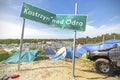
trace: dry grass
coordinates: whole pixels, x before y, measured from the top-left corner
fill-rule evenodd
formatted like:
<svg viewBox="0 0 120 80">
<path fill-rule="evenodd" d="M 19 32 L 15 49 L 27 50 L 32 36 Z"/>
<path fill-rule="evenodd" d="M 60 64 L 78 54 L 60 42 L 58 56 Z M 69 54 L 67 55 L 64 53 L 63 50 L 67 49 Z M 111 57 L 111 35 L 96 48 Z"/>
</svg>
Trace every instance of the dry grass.
<svg viewBox="0 0 120 80">
<path fill-rule="evenodd" d="M 0 78 L 6 74 L 9 76 L 13 75 L 14 74 L 19 74 L 20 76 L 21 77 L 14 79 L 17 80 L 72 80 L 72 60 L 70 59 L 65 59 L 63 60 L 52 61 L 50 60 L 38 60 L 33 62 L 25 63 L 21 65 L 21 71 L 18 71 L 17 69 L 18 65 L 16 64 L 10 64 L 4 65 L 1 63 L 0 64 L 1 65 L 3 66 L 0 66 Z M 93 62 L 83 61 L 85 60 L 76 59 L 75 62 L 76 60 L 75 67 L 75 80 L 114 80 L 114 78 L 112 77 L 105 76 L 97 73 L 94 71 Z M 11 80 L 13 79 L 8 79 Z"/>
</svg>

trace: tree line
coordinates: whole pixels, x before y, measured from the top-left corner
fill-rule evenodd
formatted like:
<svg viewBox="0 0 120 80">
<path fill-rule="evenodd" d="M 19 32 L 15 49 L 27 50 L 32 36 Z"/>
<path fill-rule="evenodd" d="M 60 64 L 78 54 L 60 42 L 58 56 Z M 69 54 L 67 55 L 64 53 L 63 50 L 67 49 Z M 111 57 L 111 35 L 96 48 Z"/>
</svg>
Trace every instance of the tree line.
<svg viewBox="0 0 120 80">
<path fill-rule="evenodd" d="M 76 43 L 79 44 L 93 43 L 96 43 L 101 42 L 105 40 L 113 39 L 120 40 L 120 34 L 117 34 L 114 33 L 110 34 L 105 34 L 95 37 L 91 38 L 88 36 L 84 38 L 81 38 L 77 39 Z"/>
<path fill-rule="evenodd" d="M 76 39 L 76 44 L 80 44 L 93 43 L 102 42 L 103 40 L 116 39 L 120 40 L 120 34 L 113 33 L 111 34 L 105 34 L 98 36 L 92 38 L 90 37 L 89 36 Z M 67 41 L 71 41 L 72 43 L 73 39 L 24 39 L 23 42 L 26 43 L 36 43 L 40 42 L 45 44 L 47 40 L 48 41 L 54 41 L 52 42 L 56 41 L 54 42 L 60 41 L 58 42 Z M 0 39 L 0 44 L 12 44 L 12 43 L 16 44 L 20 44 L 20 39 Z"/>
</svg>

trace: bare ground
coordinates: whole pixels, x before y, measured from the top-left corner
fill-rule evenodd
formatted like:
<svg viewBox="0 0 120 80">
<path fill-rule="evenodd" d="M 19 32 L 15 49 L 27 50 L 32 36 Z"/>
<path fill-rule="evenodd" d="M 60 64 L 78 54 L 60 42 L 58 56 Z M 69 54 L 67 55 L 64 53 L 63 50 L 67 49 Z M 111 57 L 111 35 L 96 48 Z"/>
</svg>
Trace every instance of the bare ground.
<svg viewBox="0 0 120 80">
<path fill-rule="evenodd" d="M 0 78 L 4 76 L 5 75 L 11 76 L 11 75 L 15 74 L 19 74 L 20 76 L 20 77 L 13 80 L 72 80 L 72 63 L 70 59 L 65 59 L 63 60 L 54 61 L 48 60 L 43 60 L 35 61 L 27 63 L 25 63 L 21 64 L 21 68 L 20 66 L 21 71 L 18 71 L 18 64 L 2 64 L 0 61 Z M 94 69 L 93 64 L 92 62 L 85 61 L 77 59 L 74 61 L 76 61 L 75 68 L 75 79 L 73 80 L 117 80 L 113 77 L 109 77 L 101 74 L 96 73 Z M 12 80 L 10 77 L 9 80 Z"/>
</svg>

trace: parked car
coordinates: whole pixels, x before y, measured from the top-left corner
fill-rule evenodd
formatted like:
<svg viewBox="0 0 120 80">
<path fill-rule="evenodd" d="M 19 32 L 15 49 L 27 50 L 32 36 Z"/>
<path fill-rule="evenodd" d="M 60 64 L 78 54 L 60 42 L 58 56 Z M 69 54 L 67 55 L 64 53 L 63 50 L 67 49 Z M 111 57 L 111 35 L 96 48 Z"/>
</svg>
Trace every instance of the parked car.
<svg viewBox="0 0 120 80">
<path fill-rule="evenodd" d="M 94 65 L 97 72 L 105 74 L 113 74 L 115 71 L 116 70 L 120 69 L 120 46 L 114 45 L 113 47 L 108 49 L 95 51 L 88 51 L 87 58 L 95 62 L 95 64 Z"/>
</svg>

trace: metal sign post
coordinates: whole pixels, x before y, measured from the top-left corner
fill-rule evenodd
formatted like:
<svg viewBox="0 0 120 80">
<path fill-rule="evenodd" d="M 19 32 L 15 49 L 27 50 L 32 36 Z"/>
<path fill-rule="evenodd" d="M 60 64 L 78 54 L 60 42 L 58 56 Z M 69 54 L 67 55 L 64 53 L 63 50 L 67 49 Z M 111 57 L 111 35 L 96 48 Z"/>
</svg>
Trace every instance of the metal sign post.
<svg viewBox="0 0 120 80">
<path fill-rule="evenodd" d="M 20 63 L 22 51 L 23 41 L 24 32 L 25 24 L 25 19 L 23 17 L 23 24 L 21 37 L 20 44 L 20 50 L 18 63 L 18 71 L 20 71 L 20 65 L 21 61 Z"/>
<path fill-rule="evenodd" d="M 42 23 L 49 25 L 55 26 L 59 28 L 70 29 L 74 30 L 74 36 L 73 47 L 73 51 L 72 66 L 72 76 L 74 80 L 74 75 L 75 69 L 74 71 L 75 67 L 75 58 L 76 42 L 76 30 L 83 31 L 85 31 L 86 23 L 87 16 L 85 16 L 77 15 L 78 7 L 77 3 L 75 3 L 75 15 L 57 15 L 41 9 L 25 3 L 23 3 L 23 8 L 22 6 L 21 14 L 20 16 L 24 18 L 28 19 Z M 24 31 L 25 23 L 25 19 L 23 21 L 23 26 L 21 38 L 20 45 L 20 51 L 18 65 L 18 70 L 20 70 L 20 62 L 22 50 L 23 39 Z"/>
<path fill-rule="evenodd" d="M 74 31 L 74 35 L 73 48 L 73 52 L 72 65 L 72 76 L 73 80 L 74 80 L 75 68 L 75 56 L 76 44 L 76 30 Z M 75 4 L 75 15 L 76 17 L 78 10 L 78 6 L 76 2 Z"/>
</svg>

